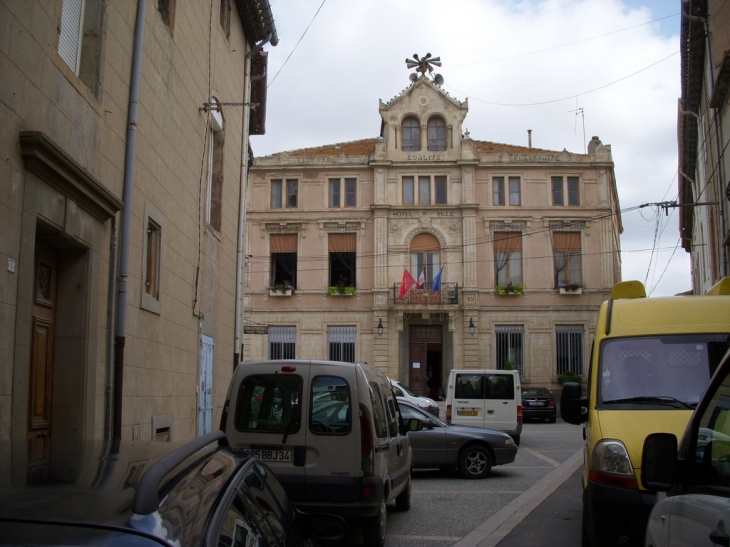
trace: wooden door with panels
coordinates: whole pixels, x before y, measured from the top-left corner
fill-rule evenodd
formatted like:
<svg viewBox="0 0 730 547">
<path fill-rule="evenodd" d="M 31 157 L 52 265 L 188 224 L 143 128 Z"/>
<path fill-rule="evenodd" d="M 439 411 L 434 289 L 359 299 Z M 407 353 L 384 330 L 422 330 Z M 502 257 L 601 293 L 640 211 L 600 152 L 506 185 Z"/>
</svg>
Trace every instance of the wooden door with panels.
<svg viewBox="0 0 730 547">
<path fill-rule="evenodd" d="M 440 381 L 440 369 L 442 358 L 442 325 L 433 325 L 410 325 L 409 330 L 409 376 L 408 381 L 410 389 L 417 395 L 424 396 L 431 396 L 429 381 Z M 429 369 L 430 367 L 433 378 L 429 378 Z M 438 375 L 433 371 L 438 368 Z"/>
<path fill-rule="evenodd" d="M 41 480 L 47 476 L 50 456 L 54 343 L 55 318 L 57 298 L 57 283 L 58 255 L 55 249 L 40 241 L 36 241 L 33 302 L 31 313 L 32 317 L 31 350 L 28 413 L 28 480 L 33 483 L 35 479 Z"/>
</svg>

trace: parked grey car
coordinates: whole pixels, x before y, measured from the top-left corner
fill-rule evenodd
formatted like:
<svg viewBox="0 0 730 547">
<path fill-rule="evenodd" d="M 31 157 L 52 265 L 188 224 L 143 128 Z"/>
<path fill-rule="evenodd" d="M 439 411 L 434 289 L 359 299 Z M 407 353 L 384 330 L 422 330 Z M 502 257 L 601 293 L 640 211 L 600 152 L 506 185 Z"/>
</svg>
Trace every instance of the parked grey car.
<svg viewBox="0 0 730 547">
<path fill-rule="evenodd" d="M 488 475 L 493 466 L 513 463 L 518 449 L 513 439 L 506 433 L 483 428 L 452 425 L 435 418 L 405 399 L 399 397 L 398 402 L 403 417 L 406 422 L 414 420 L 420 421 L 424 427 L 419 431 L 412 431 L 408 433 L 413 454 L 413 468 L 440 468 L 445 470 L 458 469 L 466 479 L 480 479 Z"/>
</svg>

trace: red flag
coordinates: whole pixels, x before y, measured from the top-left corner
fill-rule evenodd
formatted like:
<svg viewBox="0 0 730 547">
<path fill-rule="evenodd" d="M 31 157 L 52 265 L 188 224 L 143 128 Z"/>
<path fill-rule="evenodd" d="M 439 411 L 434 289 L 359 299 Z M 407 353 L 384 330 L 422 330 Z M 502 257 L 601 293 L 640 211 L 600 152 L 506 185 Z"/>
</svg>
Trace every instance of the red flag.
<svg viewBox="0 0 730 547">
<path fill-rule="evenodd" d="M 415 288 L 419 289 L 423 288 L 425 284 L 425 273 L 426 271 L 424 267 L 419 277 L 418 281 Z"/>
<path fill-rule="evenodd" d="M 398 297 L 398 300 L 401 300 L 405 295 L 416 283 L 415 279 L 412 276 L 407 269 L 404 269 L 404 272 L 400 290 Z"/>
</svg>

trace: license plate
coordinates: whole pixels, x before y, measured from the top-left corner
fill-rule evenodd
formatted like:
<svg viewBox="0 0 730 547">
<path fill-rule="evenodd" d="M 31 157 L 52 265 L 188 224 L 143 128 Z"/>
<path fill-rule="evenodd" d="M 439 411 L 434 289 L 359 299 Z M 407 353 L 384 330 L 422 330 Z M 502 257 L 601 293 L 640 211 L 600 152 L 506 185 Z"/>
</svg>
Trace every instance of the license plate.
<svg viewBox="0 0 730 547">
<path fill-rule="evenodd" d="M 292 462 L 292 450 L 275 450 L 245 449 L 246 453 L 256 457 L 263 461 L 276 462 Z"/>
<path fill-rule="evenodd" d="M 545 402 L 543 401 L 535 401 L 531 403 L 533 404 L 531 405 L 536 406 L 545 406 Z"/>
<path fill-rule="evenodd" d="M 457 408 L 457 416 L 478 416 L 478 410 L 458 410 Z"/>
</svg>

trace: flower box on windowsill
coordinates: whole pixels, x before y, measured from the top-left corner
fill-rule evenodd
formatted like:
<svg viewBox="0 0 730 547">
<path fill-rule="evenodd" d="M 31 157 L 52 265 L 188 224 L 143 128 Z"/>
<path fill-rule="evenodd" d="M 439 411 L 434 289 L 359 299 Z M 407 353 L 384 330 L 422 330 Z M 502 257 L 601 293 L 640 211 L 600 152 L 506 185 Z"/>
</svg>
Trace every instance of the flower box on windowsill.
<svg viewBox="0 0 730 547">
<path fill-rule="evenodd" d="M 270 289 L 269 291 L 269 295 L 272 296 L 291 296 L 292 294 L 292 289 Z"/>
<path fill-rule="evenodd" d="M 521 295 L 523 292 L 523 287 L 518 285 L 519 286 L 495 286 L 495 294 L 499 296 Z"/>
<path fill-rule="evenodd" d="M 343 287 L 336 286 L 328 287 L 328 295 L 333 296 L 356 296 L 356 288 L 351 286 Z"/>
<path fill-rule="evenodd" d="M 578 295 L 582 294 L 582 287 L 580 288 L 572 289 L 560 287 L 559 289 L 559 293 L 561 294 L 570 295 Z"/>
</svg>

